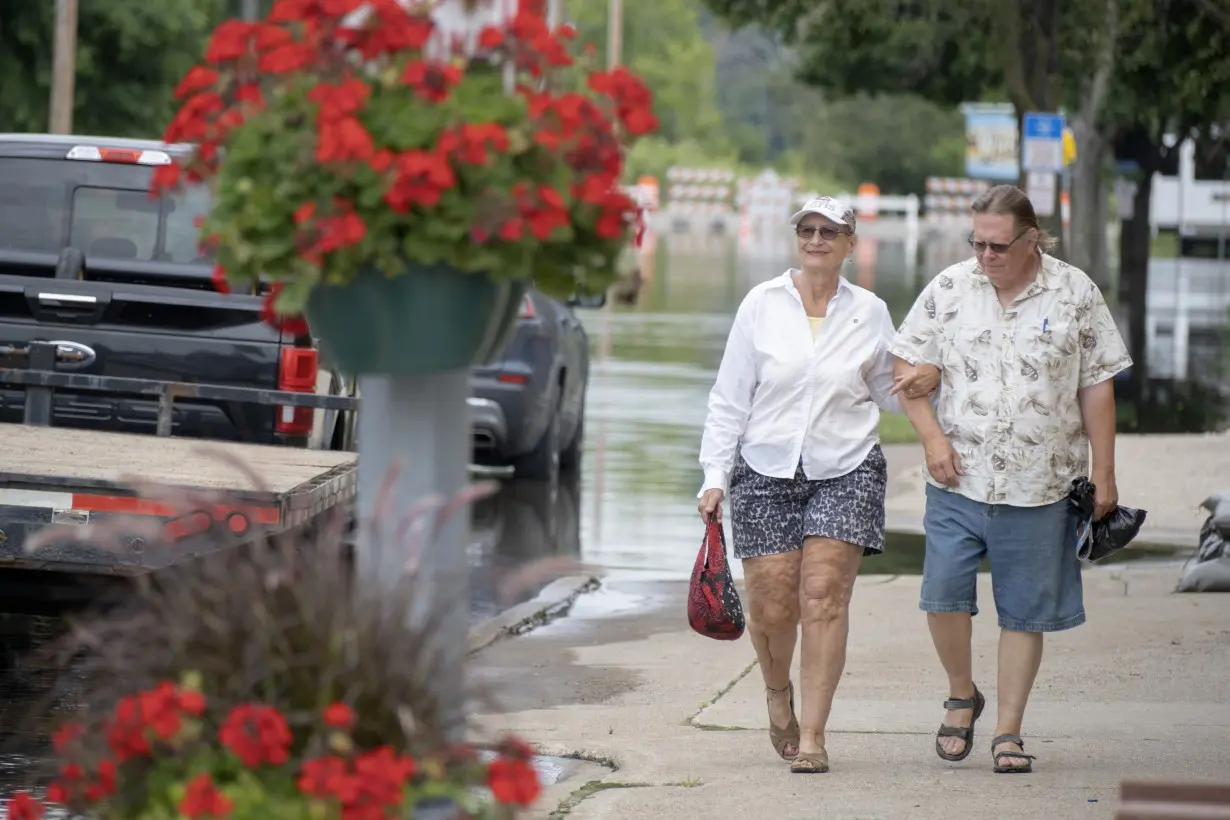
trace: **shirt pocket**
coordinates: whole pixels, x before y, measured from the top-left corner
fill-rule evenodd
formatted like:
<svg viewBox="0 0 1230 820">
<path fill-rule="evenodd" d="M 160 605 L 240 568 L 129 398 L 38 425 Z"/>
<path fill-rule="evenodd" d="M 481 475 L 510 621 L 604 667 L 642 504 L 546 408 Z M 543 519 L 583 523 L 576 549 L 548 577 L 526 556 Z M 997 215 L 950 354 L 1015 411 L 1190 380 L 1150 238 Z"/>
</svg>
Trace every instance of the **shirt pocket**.
<svg viewBox="0 0 1230 820">
<path fill-rule="evenodd" d="M 1047 322 L 1044 329 L 1039 328 L 1018 334 L 1017 345 L 1020 361 L 1021 376 L 1031 382 L 1044 380 L 1048 383 L 1063 383 L 1074 370 L 1080 367 L 1079 326 L 1074 321 L 1060 320 L 1055 322 Z"/>
</svg>

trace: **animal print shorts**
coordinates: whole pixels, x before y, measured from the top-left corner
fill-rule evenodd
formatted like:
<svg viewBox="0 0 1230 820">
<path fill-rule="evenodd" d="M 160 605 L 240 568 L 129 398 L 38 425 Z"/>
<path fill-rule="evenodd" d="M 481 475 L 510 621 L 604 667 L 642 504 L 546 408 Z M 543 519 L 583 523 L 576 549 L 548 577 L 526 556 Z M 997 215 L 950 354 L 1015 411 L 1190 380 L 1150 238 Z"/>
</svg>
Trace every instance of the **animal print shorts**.
<svg viewBox="0 0 1230 820">
<path fill-rule="evenodd" d="M 729 489 L 734 557 L 740 559 L 783 553 L 801 549 L 804 537 L 815 536 L 837 540 L 862 547 L 865 556 L 883 552 L 885 519 L 885 497 L 887 482 L 887 462 L 878 443 L 859 466 L 844 476 L 822 480 L 807 480 L 801 462 L 793 478 L 773 478 L 756 473 L 739 454 L 731 474 Z"/>
</svg>

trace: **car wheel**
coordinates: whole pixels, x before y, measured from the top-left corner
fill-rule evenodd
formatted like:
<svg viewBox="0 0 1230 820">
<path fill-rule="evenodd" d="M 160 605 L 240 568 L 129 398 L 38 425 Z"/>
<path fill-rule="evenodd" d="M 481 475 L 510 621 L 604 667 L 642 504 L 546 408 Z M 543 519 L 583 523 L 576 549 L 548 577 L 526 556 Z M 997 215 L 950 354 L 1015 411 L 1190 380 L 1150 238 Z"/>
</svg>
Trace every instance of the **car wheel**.
<svg viewBox="0 0 1230 820">
<path fill-rule="evenodd" d="M 539 442 L 532 451 L 516 460 L 514 464 L 515 477 L 529 480 L 553 482 L 558 480 L 560 465 L 560 419 L 558 406 L 552 412 L 545 431 Z"/>
<path fill-rule="evenodd" d="M 583 399 L 580 407 L 578 422 L 571 441 L 561 453 L 560 458 L 560 467 L 565 470 L 574 470 L 579 467 L 583 454 L 585 418 L 585 400 Z"/>
</svg>

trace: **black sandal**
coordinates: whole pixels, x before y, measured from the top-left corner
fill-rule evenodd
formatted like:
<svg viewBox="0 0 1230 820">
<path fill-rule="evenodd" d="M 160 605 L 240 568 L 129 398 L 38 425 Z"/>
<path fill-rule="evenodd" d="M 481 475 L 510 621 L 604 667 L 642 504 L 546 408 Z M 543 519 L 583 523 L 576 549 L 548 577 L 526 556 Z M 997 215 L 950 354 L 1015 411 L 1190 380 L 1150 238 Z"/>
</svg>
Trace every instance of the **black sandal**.
<svg viewBox="0 0 1230 820">
<path fill-rule="evenodd" d="M 972 750 L 974 734 L 974 726 L 984 710 L 986 702 L 984 697 L 975 685 L 973 698 L 965 699 L 949 699 L 944 702 L 944 708 L 950 711 L 968 709 L 973 709 L 973 717 L 969 727 L 958 727 L 942 724 L 936 736 L 935 747 L 938 756 L 947 761 L 956 762 L 965 760 Z M 965 744 L 962 751 L 956 754 L 947 753 L 939 741 L 945 737 L 955 737 L 963 740 Z"/>
<path fill-rule="evenodd" d="M 1023 753 L 1024 744 L 1019 736 L 1012 734 L 1002 734 L 993 739 L 991 746 L 993 756 L 995 773 L 1032 773 L 1032 762 L 1037 757 Z M 1001 765 L 1000 760 L 1005 757 L 1014 758 L 1022 758 L 1026 760 L 1025 765 Z M 1003 750 L 995 753 L 995 747 L 1003 743 L 1011 743 L 1019 746 L 1022 751 Z"/>
</svg>

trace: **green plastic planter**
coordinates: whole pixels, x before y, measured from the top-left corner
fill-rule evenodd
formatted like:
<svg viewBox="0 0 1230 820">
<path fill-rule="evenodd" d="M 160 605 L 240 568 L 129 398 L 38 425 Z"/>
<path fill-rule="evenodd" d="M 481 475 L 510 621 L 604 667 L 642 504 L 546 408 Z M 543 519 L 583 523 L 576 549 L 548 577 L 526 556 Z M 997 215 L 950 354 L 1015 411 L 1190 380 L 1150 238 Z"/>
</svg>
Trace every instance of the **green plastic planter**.
<svg viewBox="0 0 1230 820">
<path fill-rule="evenodd" d="M 360 374 L 418 375 L 460 369 L 488 363 L 501 352 L 515 323 L 527 285 L 519 281 L 493 281 L 486 274 L 461 272 L 445 266 L 426 266 L 408 262 L 404 274 L 389 278 L 374 269 L 363 269 L 349 284 L 320 286 L 312 291 L 305 313 L 324 359 L 347 373 Z"/>
</svg>

